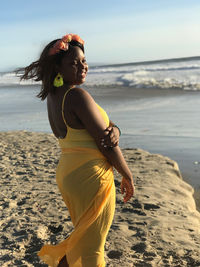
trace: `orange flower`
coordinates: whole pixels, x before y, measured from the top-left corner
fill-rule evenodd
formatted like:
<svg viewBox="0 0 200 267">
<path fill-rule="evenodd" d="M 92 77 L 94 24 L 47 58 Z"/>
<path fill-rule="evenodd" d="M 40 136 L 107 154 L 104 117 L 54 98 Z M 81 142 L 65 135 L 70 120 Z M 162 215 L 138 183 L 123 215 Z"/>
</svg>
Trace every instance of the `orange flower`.
<svg viewBox="0 0 200 267">
<path fill-rule="evenodd" d="M 64 36 L 63 35 L 62 39 L 57 41 L 52 48 L 49 49 L 49 55 L 56 55 L 54 54 L 59 53 L 60 50 L 64 50 L 64 51 L 68 50 L 69 46 L 69 43 L 73 40 L 78 42 L 83 45 L 84 45 L 84 41 L 77 35 L 73 34 L 68 34 Z"/>
<path fill-rule="evenodd" d="M 66 42 L 71 42 L 72 38 L 72 34 L 68 34 L 62 37 L 62 41 L 68 43 Z"/>
<path fill-rule="evenodd" d="M 65 52 L 68 48 L 68 43 L 67 43 L 63 41 L 61 41 L 59 45 L 59 49 L 61 50 L 65 50 Z"/>
<path fill-rule="evenodd" d="M 73 35 L 72 38 L 72 40 L 76 41 L 82 44 L 83 45 L 84 45 L 84 41 L 80 38 L 81 37 L 77 35 Z"/>
</svg>

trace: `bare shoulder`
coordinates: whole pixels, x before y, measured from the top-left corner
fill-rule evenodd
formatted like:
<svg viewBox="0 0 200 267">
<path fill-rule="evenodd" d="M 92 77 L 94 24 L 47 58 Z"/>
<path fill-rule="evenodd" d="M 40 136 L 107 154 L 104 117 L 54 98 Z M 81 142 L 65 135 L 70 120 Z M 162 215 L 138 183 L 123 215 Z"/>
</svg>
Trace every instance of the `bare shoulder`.
<svg viewBox="0 0 200 267">
<path fill-rule="evenodd" d="M 82 105 L 86 104 L 90 102 L 94 102 L 94 100 L 90 94 L 85 90 L 81 88 L 75 87 L 77 88 L 72 88 L 74 89 L 70 91 L 70 95 L 71 95 L 70 97 L 71 103 L 75 105 L 75 106 L 80 104 L 81 103 Z"/>
</svg>

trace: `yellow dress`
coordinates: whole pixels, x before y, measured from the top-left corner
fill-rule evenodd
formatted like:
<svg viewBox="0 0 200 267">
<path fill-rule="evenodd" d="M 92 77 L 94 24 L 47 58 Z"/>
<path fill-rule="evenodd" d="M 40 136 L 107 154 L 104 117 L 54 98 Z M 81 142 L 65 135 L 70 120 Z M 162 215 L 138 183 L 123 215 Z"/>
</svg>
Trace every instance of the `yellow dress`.
<svg viewBox="0 0 200 267">
<path fill-rule="evenodd" d="M 72 222 L 74 226 L 74 229 L 67 239 L 56 245 L 44 245 L 38 254 L 42 260 L 50 266 L 56 267 L 63 256 L 66 255 L 70 267 L 105 267 L 104 254 L 104 247 L 107 235 L 113 219 L 115 207 L 115 189 L 113 171 L 112 167 L 107 160 L 99 150 L 94 140 L 86 129 L 74 129 L 68 126 L 64 117 L 64 104 L 66 95 L 69 90 L 64 95 L 62 106 L 62 115 L 67 128 L 67 136 L 62 139 L 58 139 L 61 150 L 61 154 L 56 173 L 56 180 L 64 201 L 69 211 Z M 98 105 L 97 105 L 107 126 L 109 126 L 109 119 L 105 111 Z"/>
</svg>

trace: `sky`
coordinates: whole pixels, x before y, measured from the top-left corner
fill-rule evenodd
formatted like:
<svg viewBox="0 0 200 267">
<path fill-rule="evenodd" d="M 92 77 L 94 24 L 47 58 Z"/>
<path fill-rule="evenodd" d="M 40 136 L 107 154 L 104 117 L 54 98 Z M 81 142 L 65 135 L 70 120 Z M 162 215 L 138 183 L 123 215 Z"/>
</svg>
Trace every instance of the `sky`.
<svg viewBox="0 0 200 267">
<path fill-rule="evenodd" d="M 59 38 L 68 33 L 77 33 L 85 42 L 85 52 L 87 60 L 89 64 L 112 64 L 144 61 L 173 58 L 196 56 L 200 56 L 200 0 L 194 0 L 97 0 L 69 0 L 7 0 L 1 2 L 0 17 L 0 71 L 8 71 L 25 66 L 38 59 L 39 56 L 46 44 L 55 39 Z"/>
</svg>

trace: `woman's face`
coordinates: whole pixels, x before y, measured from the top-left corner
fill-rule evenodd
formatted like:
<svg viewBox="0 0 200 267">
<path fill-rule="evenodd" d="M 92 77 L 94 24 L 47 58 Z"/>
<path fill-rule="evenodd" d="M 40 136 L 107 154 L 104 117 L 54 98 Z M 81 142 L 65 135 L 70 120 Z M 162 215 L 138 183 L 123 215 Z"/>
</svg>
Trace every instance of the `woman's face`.
<svg viewBox="0 0 200 267">
<path fill-rule="evenodd" d="M 66 54 L 63 58 L 60 66 L 59 71 L 63 77 L 65 83 L 71 86 L 72 85 L 79 85 L 85 82 L 86 77 L 88 69 L 88 66 L 86 62 L 85 56 L 83 52 L 80 48 L 76 46 L 72 46 L 70 49 L 69 53 Z"/>
</svg>

